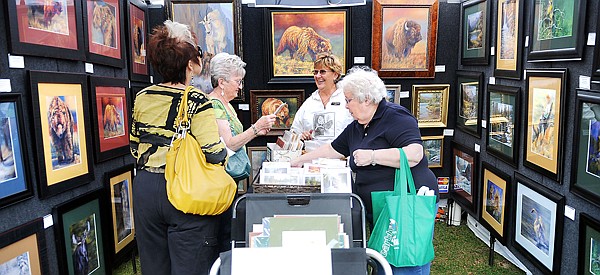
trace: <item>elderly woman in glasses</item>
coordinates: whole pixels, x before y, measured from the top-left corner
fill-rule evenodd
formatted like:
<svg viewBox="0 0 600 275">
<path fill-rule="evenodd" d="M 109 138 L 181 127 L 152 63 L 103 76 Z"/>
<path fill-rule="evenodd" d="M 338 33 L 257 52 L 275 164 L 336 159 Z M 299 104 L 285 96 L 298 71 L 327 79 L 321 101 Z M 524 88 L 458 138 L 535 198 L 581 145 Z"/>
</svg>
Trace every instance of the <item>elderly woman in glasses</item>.
<svg viewBox="0 0 600 275">
<path fill-rule="evenodd" d="M 341 90 L 339 90 L 336 84 L 340 78 L 342 73 L 342 66 L 338 58 L 334 55 L 326 53 L 319 54 L 314 62 L 314 67 L 313 74 L 317 89 L 309 98 L 305 100 L 295 115 L 291 129 L 301 133 L 301 137 L 305 142 L 305 149 L 309 151 L 313 150 L 322 145 L 330 142 L 340 134 L 349 123 L 353 120 L 345 106 L 344 96 Z"/>
<path fill-rule="evenodd" d="M 177 126 L 175 121 L 181 100 L 194 75 L 199 75 L 202 69 L 201 54 L 197 46 L 195 36 L 186 25 L 168 20 L 155 28 L 150 36 L 147 49 L 148 57 L 154 68 L 162 75 L 164 82 L 144 89 L 137 94 L 133 109 L 130 142 L 131 153 L 136 160 L 137 175 L 133 184 L 134 217 L 137 244 L 139 249 L 142 274 L 207 274 L 215 258 L 218 221 L 217 217 L 187 214 L 174 208 L 167 198 L 165 174 L 166 155 Z M 208 95 L 197 89 L 193 89 L 189 92 L 188 103 L 190 110 L 190 132 L 200 144 L 208 163 L 224 165 L 227 155 L 224 144 L 220 142 L 219 131 Z"/>
<path fill-rule="evenodd" d="M 365 67 L 353 67 L 338 85 L 345 97 L 346 107 L 355 120 L 333 141 L 292 161 L 292 166 L 298 166 L 317 158 L 333 158 L 350 157 L 350 167 L 356 175 L 353 187 L 353 192 L 358 194 L 365 204 L 368 219 L 372 224 L 373 216 L 372 211 L 371 192 L 393 190 L 395 181 L 395 172 L 400 162 L 400 154 L 398 148 L 403 148 L 408 160 L 417 189 L 424 185 L 438 194 L 437 178 L 428 167 L 427 160 L 424 156 L 421 137 L 416 118 L 405 107 L 385 101 L 386 89 L 384 84 L 375 71 Z M 430 263 L 423 266 L 403 268 L 393 267 L 395 274 L 429 274 Z"/>
</svg>

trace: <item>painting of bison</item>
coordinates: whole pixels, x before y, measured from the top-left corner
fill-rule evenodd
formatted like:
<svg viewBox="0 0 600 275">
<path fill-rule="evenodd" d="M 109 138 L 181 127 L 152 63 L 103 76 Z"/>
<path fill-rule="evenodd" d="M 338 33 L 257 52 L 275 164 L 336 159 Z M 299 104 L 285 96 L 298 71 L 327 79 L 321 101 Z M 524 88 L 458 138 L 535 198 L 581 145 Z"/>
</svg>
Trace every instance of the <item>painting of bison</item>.
<svg viewBox="0 0 600 275">
<path fill-rule="evenodd" d="M 342 64 L 345 67 L 346 45 L 347 38 L 346 25 L 346 11 L 337 11 L 283 12 L 277 11 L 271 13 L 271 24 L 272 36 L 271 40 L 273 68 L 273 76 L 311 76 L 311 73 L 316 55 L 323 52 L 332 53 L 339 57 Z M 344 67 L 342 71 L 346 70 Z"/>
<path fill-rule="evenodd" d="M 428 13 L 428 9 L 384 9 L 383 14 L 383 20 L 382 69 L 425 69 L 427 65 L 427 45 Z"/>
</svg>

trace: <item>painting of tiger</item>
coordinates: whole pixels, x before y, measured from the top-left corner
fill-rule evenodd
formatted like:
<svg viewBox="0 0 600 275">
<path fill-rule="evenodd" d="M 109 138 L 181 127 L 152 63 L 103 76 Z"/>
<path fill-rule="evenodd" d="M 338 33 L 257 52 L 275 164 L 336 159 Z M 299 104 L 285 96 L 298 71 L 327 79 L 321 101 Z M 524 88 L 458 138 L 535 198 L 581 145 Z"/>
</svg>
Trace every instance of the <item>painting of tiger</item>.
<svg viewBox="0 0 600 275">
<path fill-rule="evenodd" d="M 51 101 L 48 108 L 47 116 L 49 128 L 49 132 L 53 154 L 53 158 L 57 158 L 58 164 L 70 164 L 74 162 L 76 153 L 74 141 L 74 119 L 68 105 L 60 98 L 62 97 L 54 96 Z"/>
<path fill-rule="evenodd" d="M 290 118 L 289 110 L 288 106 L 284 106 L 277 114 L 275 123 L 273 124 L 273 128 L 290 128 L 292 121 Z M 273 114 L 280 105 L 284 103 L 282 100 L 275 98 L 267 98 L 263 103 L 261 107 L 262 114 L 263 116 Z"/>
<path fill-rule="evenodd" d="M 290 26 L 283 32 L 277 48 L 276 55 L 281 55 L 287 50 L 289 53 L 291 59 L 299 59 L 304 62 L 306 54 L 310 55 L 313 61 L 316 60 L 316 55 L 323 52 L 330 53 L 332 52 L 332 47 L 329 39 L 327 39 L 318 34 L 313 28 L 309 27 Z"/>
</svg>

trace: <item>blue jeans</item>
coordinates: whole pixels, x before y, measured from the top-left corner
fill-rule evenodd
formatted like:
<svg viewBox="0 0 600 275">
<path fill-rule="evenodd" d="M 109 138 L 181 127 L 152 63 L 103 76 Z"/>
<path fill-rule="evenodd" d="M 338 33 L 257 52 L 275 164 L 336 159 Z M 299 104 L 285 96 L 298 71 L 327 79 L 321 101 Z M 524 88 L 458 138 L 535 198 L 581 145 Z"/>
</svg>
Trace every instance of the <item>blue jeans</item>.
<svg viewBox="0 0 600 275">
<path fill-rule="evenodd" d="M 390 265 L 392 269 L 392 273 L 395 275 L 429 275 L 430 273 L 431 262 L 421 266 L 409 267 L 397 267 Z M 378 266 L 378 275 L 382 275 L 385 274 L 383 269 L 379 264 Z"/>
</svg>

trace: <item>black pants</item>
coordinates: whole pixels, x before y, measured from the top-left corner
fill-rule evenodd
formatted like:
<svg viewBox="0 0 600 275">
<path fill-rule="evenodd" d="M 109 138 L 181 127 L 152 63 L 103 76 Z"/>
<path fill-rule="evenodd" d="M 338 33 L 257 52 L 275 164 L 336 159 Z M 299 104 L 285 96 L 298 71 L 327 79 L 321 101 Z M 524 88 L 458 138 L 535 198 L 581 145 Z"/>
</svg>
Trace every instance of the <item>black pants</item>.
<svg viewBox="0 0 600 275">
<path fill-rule="evenodd" d="M 166 194 L 166 182 L 163 174 L 153 173 L 138 169 L 133 186 L 133 201 L 135 229 L 141 264 L 142 274 L 146 275 L 191 274 L 208 274 L 214 261 L 218 245 L 217 240 L 219 221 L 219 216 L 203 216 L 184 213 L 174 208 L 169 201 Z"/>
</svg>

